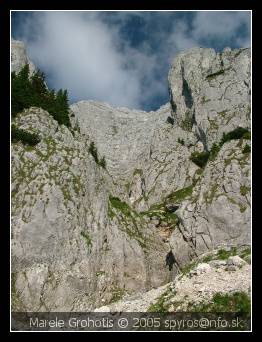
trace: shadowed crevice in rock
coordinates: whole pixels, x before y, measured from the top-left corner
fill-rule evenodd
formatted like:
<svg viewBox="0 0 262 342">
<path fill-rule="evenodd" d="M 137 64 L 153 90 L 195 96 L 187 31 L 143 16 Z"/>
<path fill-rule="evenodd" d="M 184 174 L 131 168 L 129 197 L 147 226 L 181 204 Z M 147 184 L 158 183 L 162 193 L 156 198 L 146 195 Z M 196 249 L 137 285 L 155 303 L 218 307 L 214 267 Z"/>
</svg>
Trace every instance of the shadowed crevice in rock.
<svg viewBox="0 0 262 342">
<path fill-rule="evenodd" d="M 173 271 L 172 270 L 175 263 L 175 258 L 173 252 L 170 250 L 166 256 L 166 266 L 168 266 L 169 270 L 169 271 Z"/>
<path fill-rule="evenodd" d="M 197 133 L 198 139 L 202 142 L 204 146 L 204 150 L 206 151 L 208 150 L 207 139 L 205 131 L 199 126 L 197 126 Z"/>
<path fill-rule="evenodd" d="M 174 125 L 174 118 L 173 118 L 170 116 L 169 115 L 166 122 L 172 125 Z"/>
<path fill-rule="evenodd" d="M 173 99 L 173 95 L 170 87 L 168 87 L 169 95 L 170 103 L 172 111 L 171 112 L 172 116 L 174 119 L 175 120 L 176 115 L 177 107 Z"/>
<path fill-rule="evenodd" d="M 193 101 L 192 92 L 186 79 L 185 78 L 184 66 L 182 63 L 181 70 L 183 82 L 182 89 L 182 95 L 184 98 L 185 103 L 188 108 L 191 109 L 193 105 Z"/>
<path fill-rule="evenodd" d="M 192 96 L 191 91 L 187 82 L 184 78 L 183 81 L 183 89 L 182 94 L 185 100 L 185 103 L 188 108 L 191 109 L 193 105 L 193 100 Z"/>
</svg>

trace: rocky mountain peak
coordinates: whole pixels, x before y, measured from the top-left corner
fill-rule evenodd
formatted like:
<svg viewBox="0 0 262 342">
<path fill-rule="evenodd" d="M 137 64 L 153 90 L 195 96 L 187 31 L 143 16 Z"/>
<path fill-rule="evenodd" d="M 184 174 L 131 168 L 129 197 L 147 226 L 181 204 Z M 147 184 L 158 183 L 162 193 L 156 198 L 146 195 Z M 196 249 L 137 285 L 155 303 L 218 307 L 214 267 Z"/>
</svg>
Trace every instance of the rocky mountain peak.
<svg viewBox="0 0 262 342">
<path fill-rule="evenodd" d="M 230 50 L 226 49 L 221 53 L 216 53 L 214 49 L 195 48 L 179 55 L 174 61 L 168 75 L 172 112 L 175 122 L 184 129 L 189 130 L 193 129 L 206 146 L 206 148 L 211 148 L 212 144 L 222 138 L 223 134 L 239 126 L 244 127 L 250 127 L 250 49 L 240 49 Z"/>
<path fill-rule="evenodd" d="M 29 69 L 31 74 L 33 74 L 33 73 L 36 69 L 34 65 L 30 60 L 27 55 L 25 44 L 21 41 L 11 39 L 11 70 L 17 73 L 20 71 L 25 64 L 29 64 Z"/>
</svg>

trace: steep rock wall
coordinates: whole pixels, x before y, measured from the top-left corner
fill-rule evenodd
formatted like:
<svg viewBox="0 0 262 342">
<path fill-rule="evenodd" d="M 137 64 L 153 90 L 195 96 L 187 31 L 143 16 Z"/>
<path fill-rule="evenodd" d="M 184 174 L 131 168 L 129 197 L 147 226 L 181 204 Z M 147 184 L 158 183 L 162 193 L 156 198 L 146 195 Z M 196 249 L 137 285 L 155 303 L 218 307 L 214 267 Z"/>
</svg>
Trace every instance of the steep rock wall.
<svg viewBox="0 0 262 342">
<path fill-rule="evenodd" d="M 13 120 L 17 127 L 40 134 L 41 142 L 30 148 L 20 143 L 12 143 L 12 293 L 14 310 L 45 311 L 89 310 L 115 301 L 127 294 L 142 292 L 161 286 L 172 280 L 180 268 L 196 256 L 220 246 L 250 245 L 250 154 L 246 145 L 250 146 L 250 140 L 243 138 L 226 142 L 204 168 L 199 168 L 190 158 L 193 152 L 210 150 L 214 142 L 218 144 L 224 134 L 238 127 L 250 128 L 250 52 L 246 49 L 227 51 L 217 55 L 212 49 L 193 49 L 176 57 L 169 74 L 170 102 L 155 112 L 146 112 L 114 107 L 93 101 L 81 101 L 71 106 L 71 129 L 61 126 L 45 111 L 39 108 L 26 109 Z M 28 61 L 21 44 L 12 44 L 12 66 L 16 72 Z M 105 157 L 106 169 L 97 164 L 89 150 L 92 141 L 96 146 L 99 158 Z"/>
</svg>

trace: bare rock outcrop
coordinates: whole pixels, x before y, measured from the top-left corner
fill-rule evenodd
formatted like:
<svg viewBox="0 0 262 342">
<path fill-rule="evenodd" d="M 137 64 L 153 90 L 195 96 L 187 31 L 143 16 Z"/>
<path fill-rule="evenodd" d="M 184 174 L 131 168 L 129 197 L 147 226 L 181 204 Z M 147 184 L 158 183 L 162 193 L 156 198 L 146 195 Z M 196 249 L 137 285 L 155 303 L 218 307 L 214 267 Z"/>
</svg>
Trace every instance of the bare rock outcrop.
<svg viewBox="0 0 262 342">
<path fill-rule="evenodd" d="M 173 117 L 178 125 L 187 130 L 193 129 L 208 149 L 210 149 L 213 143 L 221 139 L 223 134 L 228 132 L 239 126 L 244 127 L 250 127 L 250 49 L 238 49 L 234 50 L 226 49 L 220 53 L 216 53 L 214 49 L 194 48 L 179 55 L 174 61 L 168 75 Z"/>
<path fill-rule="evenodd" d="M 12 38 L 11 45 L 11 70 L 14 72 L 18 73 L 26 63 L 27 65 L 28 63 L 31 76 L 36 69 L 32 61 L 28 58 L 25 45 L 22 41 L 14 40 Z"/>
<path fill-rule="evenodd" d="M 234 296 L 234 294 L 249 298 L 251 291 L 250 283 L 251 279 L 251 266 L 247 262 L 237 255 L 230 257 L 226 260 L 215 259 L 206 263 L 199 263 L 194 266 L 190 272 L 177 275 L 173 281 L 161 287 L 149 291 L 145 293 L 127 297 L 122 300 L 110 305 L 98 308 L 94 311 L 101 312 L 158 312 L 179 312 L 184 311 L 188 312 L 194 310 L 203 306 L 202 310 L 207 311 L 212 308 L 213 301 L 216 296 Z M 233 269 L 226 266 L 233 258 L 242 264 L 234 267 Z"/>
</svg>

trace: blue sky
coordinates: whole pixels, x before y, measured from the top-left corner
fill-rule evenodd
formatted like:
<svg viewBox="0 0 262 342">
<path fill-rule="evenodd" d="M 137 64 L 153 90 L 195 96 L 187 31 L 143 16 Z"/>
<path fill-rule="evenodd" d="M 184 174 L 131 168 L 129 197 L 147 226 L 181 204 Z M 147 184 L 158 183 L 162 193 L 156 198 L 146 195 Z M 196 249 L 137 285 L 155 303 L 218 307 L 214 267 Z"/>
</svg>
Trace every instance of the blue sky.
<svg viewBox="0 0 262 342">
<path fill-rule="evenodd" d="M 22 40 L 26 43 L 29 56 L 36 66 L 45 72 L 48 86 L 55 89 L 64 88 L 68 89 L 71 103 L 82 100 L 94 100 L 106 102 L 112 105 L 147 110 L 155 110 L 169 101 L 167 79 L 168 71 L 173 59 L 178 53 L 197 46 L 214 48 L 217 52 L 226 47 L 236 48 L 243 47 L 250 47 L 250 26 L 251 14 L 247 11 L 232 12 L 228 11 L 212 12 L 199 11 L 189 12 L 169 12 L 165 11 L 149 12 L 91 12 L 25 12 L 12 12 L 12 38 Z"/>
</svg>

